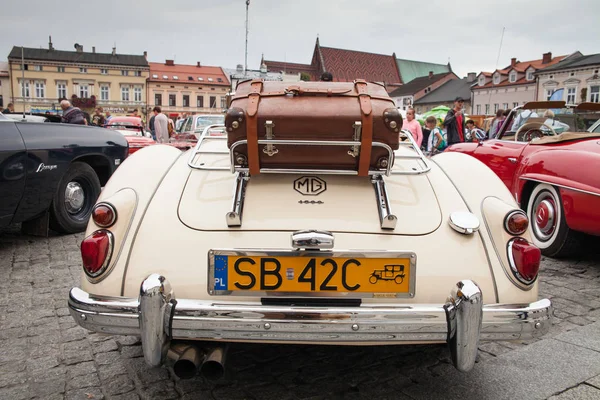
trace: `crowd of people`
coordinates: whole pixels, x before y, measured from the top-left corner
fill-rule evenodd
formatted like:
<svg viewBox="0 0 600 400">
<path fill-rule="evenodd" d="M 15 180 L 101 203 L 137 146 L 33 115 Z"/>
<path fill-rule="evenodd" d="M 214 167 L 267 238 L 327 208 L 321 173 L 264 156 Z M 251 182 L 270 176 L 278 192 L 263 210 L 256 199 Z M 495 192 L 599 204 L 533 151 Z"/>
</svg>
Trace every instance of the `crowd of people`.
<svg viewBox="0 0 600 400">
<path fill-rule="evenodd" d="M 435 154 L 443 151 L 449 146 L 453 144 L 467 142 L 476 142 L 492 138 L 471 119 L 466 119 L 464 109 L 464 99 L 461 97 L 456 97 L 453 104 L 453 108 L 449 110 L 443 121 L 439 124 L 437 119 L 433 116 L 429 116 L 424 122 L 424 127 L 415 119 L 415 111 L 412 107 L 407 109 L 402 129 L 410 132 L 416 143 L 422 150 L 428 154 Z M 497 135 L 504 120 L 498 118 L 494 120 L 493 129 L 490 129 L 490 133 Z M 507 112 L 504 117 L 509 114 Z"/>
</svg>

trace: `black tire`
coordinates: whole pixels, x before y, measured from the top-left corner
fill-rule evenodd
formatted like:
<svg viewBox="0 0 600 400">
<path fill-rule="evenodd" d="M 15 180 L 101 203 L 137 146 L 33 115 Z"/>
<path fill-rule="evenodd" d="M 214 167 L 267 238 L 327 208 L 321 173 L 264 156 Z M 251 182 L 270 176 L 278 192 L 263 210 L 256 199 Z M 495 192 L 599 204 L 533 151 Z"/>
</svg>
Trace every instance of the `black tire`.
<svg viewBox="0 0 600 400">
<path fill-rule="evenodd" d="M 59 184 L 50 208 L 50 228 L 61 233 L 72 233 L 81 232 L 85 230 L 93 208 L 101 191 L 101 185 L 98 177 L 94 170 L 86 163 L 78 162 L 73 162 L 63 176 Z M 80 209 L 70 209 L 65 200 L 67 188 L 70 182 L 80 187 L 83 193 L 83 201 Z"/>
<path fill-rule="evenodd" d="M 577 252 L 580 245 L 580 234 L 570 229 L 567 224 L 561 197 L 559 192 L 555 187 L 545 184 L 538 184 L 533 190 L 529 198 L 527 209 L 527 214 L 529 218 L 532 230 L 533 243 L 538 247 L 545 256 L 556 257 L 567 256 Z"/>
</svg>

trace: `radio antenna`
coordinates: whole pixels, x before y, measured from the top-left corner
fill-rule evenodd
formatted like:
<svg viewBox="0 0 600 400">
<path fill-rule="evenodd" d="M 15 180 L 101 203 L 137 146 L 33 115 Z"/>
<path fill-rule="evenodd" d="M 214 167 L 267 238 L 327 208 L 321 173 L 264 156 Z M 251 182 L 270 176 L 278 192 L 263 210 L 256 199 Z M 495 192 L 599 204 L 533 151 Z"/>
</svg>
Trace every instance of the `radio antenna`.
<svg viewBox="0 0 600 400">
<path fill-rule="evenodd" d="M 497 59 L 494 71 L 498 69 L 499 61 L 500 58 L 503 41 L 503 39 L 505 31 L 505 27 L 504 26 L 502 32 L 501 37 L 500 44 L 498 52 Z M 491 103 L 492 90 L 490 90 L 489 98 L 488 99 L 488 103 L 491 107 Z M 492 73 L 492 84 L 494 79 Z"/>
</svg>

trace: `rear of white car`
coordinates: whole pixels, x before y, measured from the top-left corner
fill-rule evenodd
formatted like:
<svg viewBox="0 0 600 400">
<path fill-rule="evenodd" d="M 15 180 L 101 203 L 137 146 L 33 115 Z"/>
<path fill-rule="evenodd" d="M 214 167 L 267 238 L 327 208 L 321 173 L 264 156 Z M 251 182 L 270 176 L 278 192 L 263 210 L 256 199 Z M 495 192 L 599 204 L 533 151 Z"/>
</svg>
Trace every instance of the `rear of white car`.
<svg viewBox="0 0 600 400">
<path fill-rule="evenodd" d="M 365 345 L 449 342 L 456 368 L 465 371 L 473 367 L 479 340 L 525 339 L 544 334 L 550 325 L 550 301 L 537 299 L 537 271 L 539 267 L 539 250 L 529 244 L 529 230 L 510 194 L 494 174 L 475 159 L 458 154 L 443 154 L 427 161 L 423 173 L 401 173 L 369 178 L 328 174 L 267 174 L 250 177 L 215 168 L 190 168 L 194 166 L 218 167 L 227 163 L 217 146 L 202 162 L 162 145 L 140 151 L 133 162 L 126 161 L 107 185 L 99 200 L 100 225 L 92 220 L 82 247 L 84 262 L 81 287 L 72 289 L 69 302 L 73 317 L 87 329 L 109 333 L 141 335 L 145 358 L 153 366 L 164 362 L 169 347 L 179 360 L 182 341 L 289 343 L 314 343 L 344 345 Z M 419 172 L 419 161 L 397 161 L 394 170 Z M 113 208 L 116 219 L 108 218 L 102 205 Z M 140 163 L 152 162 L 152 170 L 138 168 Z"/>
</svg>

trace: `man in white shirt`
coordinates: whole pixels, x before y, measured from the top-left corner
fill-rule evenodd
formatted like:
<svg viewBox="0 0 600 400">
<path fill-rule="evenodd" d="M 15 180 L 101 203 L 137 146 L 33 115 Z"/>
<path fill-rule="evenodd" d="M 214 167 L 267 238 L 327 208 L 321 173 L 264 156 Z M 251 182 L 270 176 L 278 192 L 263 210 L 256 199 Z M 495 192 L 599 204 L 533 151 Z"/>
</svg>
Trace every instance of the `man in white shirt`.
<svg viewBox="0 0 600 400">
<path fill-rule="evenodd" d="M 161 108 L 157 105 L 153 110 L 154 116 L 154 123 L 156 138 L 157 143 L 169 143 L 168 118 L 161 112 Z"/>
</svg>

